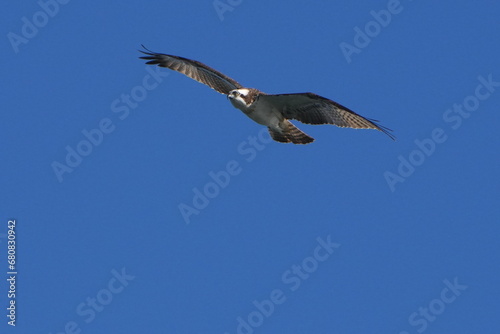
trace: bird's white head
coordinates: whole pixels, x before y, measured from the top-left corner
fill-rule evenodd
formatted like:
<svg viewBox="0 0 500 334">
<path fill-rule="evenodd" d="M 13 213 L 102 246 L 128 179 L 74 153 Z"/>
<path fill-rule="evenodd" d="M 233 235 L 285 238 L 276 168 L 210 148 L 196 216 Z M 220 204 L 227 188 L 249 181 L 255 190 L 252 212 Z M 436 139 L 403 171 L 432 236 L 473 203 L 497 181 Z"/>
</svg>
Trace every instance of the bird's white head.
<svg viewBox="0 0 500 334">
<path fill-rule="evenodd" d="M 250 90 L 246 88 L 242 88 L 240 89 L 236 89 L 229 92 L 228 96 L 227 96 L 233 105 L 237 108 L 241 110 L 246 110 L 252 103 L 253 102 L 251 97 L 249 96 Z"/>
</svg>

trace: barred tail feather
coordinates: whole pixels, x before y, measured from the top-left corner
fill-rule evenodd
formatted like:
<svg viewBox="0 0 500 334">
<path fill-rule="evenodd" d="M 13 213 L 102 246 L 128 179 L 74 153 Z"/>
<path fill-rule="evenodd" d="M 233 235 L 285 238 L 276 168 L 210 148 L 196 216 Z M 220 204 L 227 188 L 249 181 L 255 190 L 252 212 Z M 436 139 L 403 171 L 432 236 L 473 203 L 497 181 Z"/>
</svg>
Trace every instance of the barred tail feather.
<svg viewBox="0 0 500 334">
<path fill-rule="evenodd" d="M 271 137 L 276 141 L 284 143 L 289 143 L 291 142 L 295 144 L 307 144 L 313 142 L 315 139 L 309 136 L 296 127 L 290 122 L 288 120 L 284 120 L 280 125 L 280 129 L 276 129 L 274 128 L 268 127 Z"/>
</svg>

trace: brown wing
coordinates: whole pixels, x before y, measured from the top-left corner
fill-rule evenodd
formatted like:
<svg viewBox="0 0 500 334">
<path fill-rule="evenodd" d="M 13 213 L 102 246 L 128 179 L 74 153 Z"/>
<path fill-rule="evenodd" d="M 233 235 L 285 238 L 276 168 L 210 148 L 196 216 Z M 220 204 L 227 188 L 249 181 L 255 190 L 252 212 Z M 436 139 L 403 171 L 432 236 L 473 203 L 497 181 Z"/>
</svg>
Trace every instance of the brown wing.
<svg viewBox="0 0 500 334">
<path fill-rule="evenodd" d="M 394 140 L 395 138 L 390 132 L 391 130 L 375 123 L 378 121 L 362 117 L 351 110 L 331 100 L 312 93 L 296 93 L 294 94 L 286 94 L 264 95 L 259 98 L 280 110 L 284 117 L 288 119 L 294 119 L 307 124 L 332 124 L 341 127 L 345 127 L 361 129 L 375 129 L 381 131 Z"/>
<path fill-rule="evenodd" d="M 243 88 L 239 83 L 214 69 L 200 62 L 181 57 L 170 55 L 152 52 L 142 45 L 146 51 L 138 50 L 147 55 L 139 58 L 147 60 L 146 64 L 157 65 L 161 67 L 165 67 L 183 74 L 193 79 L 210 87 L 220 93 L 227 95 L 231 90 Z"/>
</svg>

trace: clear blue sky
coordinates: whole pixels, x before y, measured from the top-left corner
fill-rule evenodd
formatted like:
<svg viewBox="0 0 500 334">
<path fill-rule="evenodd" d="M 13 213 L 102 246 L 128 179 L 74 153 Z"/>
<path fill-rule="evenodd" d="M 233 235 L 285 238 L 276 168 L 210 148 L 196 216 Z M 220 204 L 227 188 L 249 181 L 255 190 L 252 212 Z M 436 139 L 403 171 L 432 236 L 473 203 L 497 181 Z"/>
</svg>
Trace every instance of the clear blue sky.
<svg viewBox="0 0 500 334">
<path fill-rule="evenodd" d="M 1 17 L 2 39 L 0 242 L 0 333 L 375 333 L 499 333 L 499 197 L 500 47 L 498 41 L 500 5 L 497 1 L 466 2 L 448 1 L 286 1 L 121 1 L 91 2 L 43 0 L 4 3 Z M 224 96 L 178 73 L 145 65 L 137 50 L 142 43 L 152 50 L 199 60 L 246 85 L 270 93 L 313 92 L 332 99 L 394 130 L 397 142 L 377 131 L 298 124 L 317 141 L 305 146 L 271 142 L 265 129 L 232 107 Z M 8 298 L 7 249 L 9 219 L 16 219 L 16 298 Z M 16 329 L 6 323 L 9 301 L 16 301 Z"/>
</svg>

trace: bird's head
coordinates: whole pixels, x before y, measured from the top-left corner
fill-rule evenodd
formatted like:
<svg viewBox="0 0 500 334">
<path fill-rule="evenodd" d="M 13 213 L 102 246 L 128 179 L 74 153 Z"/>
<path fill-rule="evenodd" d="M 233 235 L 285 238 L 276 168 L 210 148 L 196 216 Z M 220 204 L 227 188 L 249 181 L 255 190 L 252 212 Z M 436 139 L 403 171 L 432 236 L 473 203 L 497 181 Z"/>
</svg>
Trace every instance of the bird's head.
<svg viewBox="0 0 500 334">
<path fill-rule="evenodd" d="M 247 108 L 253 103 L 252 99 L 250 95 L 250 90 L 246 88 L 243 88 L 239 89 L 231 90 L 227 96 L 228 98 L 235 107 L 239 109 L 243 108 Z"/>
</svg>

